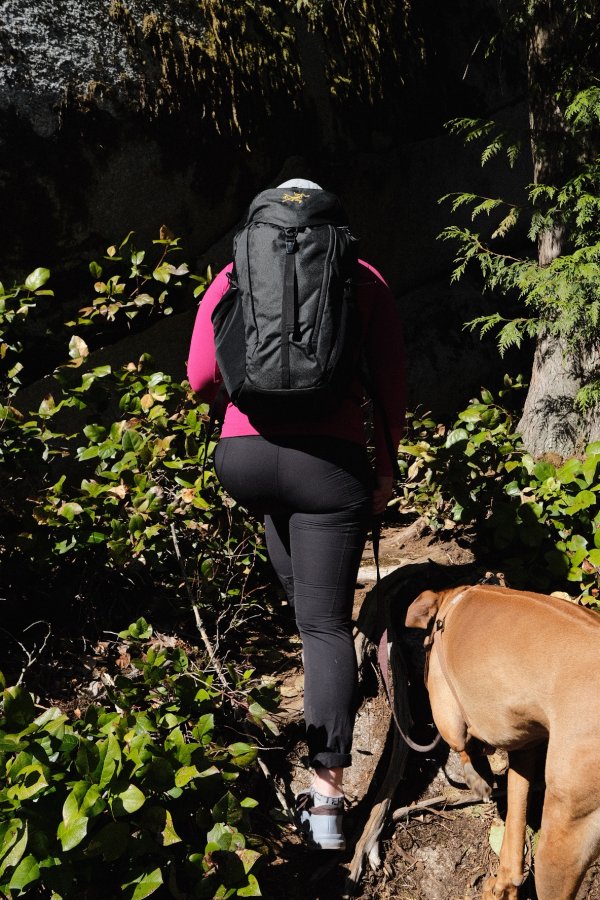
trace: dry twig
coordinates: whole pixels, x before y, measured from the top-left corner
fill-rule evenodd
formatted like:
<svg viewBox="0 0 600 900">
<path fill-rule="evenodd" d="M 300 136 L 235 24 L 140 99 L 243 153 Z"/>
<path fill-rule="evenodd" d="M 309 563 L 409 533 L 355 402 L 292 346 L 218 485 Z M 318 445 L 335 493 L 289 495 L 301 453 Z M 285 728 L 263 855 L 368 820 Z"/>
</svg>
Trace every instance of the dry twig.
<svg viewBox="0 0 600 900">
<path fill-rule="evenodd" d="M 177 538 L 175 527 L 171 522 L 171 533 L 175 552 L 197 627 L 209 656 L 211 663 L 214 668 L 221 683 L 226 690 L 230 689 L 222 666 L 216 654 L 213 646 L 207 633 L 188 579 L 183 562 Z"/>
</svg>

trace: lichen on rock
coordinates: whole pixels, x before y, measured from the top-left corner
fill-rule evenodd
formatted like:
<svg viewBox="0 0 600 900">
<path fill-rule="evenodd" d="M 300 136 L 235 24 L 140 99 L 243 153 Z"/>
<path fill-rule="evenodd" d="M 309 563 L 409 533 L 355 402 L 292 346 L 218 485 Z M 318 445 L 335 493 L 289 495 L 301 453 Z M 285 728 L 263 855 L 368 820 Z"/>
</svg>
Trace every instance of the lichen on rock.
<svg viewBox="0 0 600 900">
<path fill-rule="evenodd" d="M 228 3 L 223 0 L 172 0 L 166 8 L 152 0 L 100 0 L 86 5 L 73 0 L 0 0 L 0 110 L 14 109 L 40 135 L 49 136 L 59 129 L 63 110 L 97 108 L 116 115 L 138 111 L 151 118 L 166 112 L 185 110 L 203 120 L 209 128 L 246 135 L 282 102 L 292 109 L 302 106 L 311 74 L 304 71 L 300 35 L 308 30 L 318 46 L 322 77 L 331 98 L 373 100 L 384 88 L 383 68 L 396 69 L 409 0 L 399 5 L 389 0 L 351 4 L 339 1 L 298 0 Z"/>
</svg>

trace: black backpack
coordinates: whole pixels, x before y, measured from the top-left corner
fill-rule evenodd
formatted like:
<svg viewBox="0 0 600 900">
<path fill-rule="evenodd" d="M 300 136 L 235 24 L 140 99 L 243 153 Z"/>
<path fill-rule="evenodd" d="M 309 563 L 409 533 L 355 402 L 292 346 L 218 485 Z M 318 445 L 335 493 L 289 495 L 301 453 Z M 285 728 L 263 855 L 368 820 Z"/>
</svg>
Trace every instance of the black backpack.
<svg viewBox="0 0 600 900">
<path fill-rule="evenodd" d="M 347 395 L 358 357 L 359 331 L 354 296 L 356 260 L 355 241 L 350 232 L 347 217 L 336 195 L 317 189 L 280 188 L 263 191 L 251 203 L 246 221 L 234 240 L 234 265 L 228 289 L 212 314 L 218 365 L 231 401 L 244 413 L 268 418 L 291 419 L 313 418 L 331 411 Z"/>
</svg>

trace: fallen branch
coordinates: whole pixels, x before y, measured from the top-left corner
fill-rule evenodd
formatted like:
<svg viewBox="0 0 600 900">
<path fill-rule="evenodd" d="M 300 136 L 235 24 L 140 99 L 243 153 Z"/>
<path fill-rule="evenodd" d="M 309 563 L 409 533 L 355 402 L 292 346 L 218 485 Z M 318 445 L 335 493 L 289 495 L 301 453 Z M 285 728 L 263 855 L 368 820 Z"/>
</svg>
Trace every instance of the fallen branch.
<svg viewBox="0 0 600 900">
<path fill-rule="evenodd" d="M 28 669 L 33 665 L 43 652 L 52 633 L 51 625 L 44 620 L 39 620 L 32 623 L 22 630 L 25 632 L 37 625 L 42 624 L 47 625 L 47 632 L 40 647 L 34 644 L 33 649 L 30 650 L 10 632 L 4 628 L 0 629 L 11 638 L 20 648 L 26 658 L 26 662 L 22 670 L 16 683 L 17 687 L 21 685 Z"/>
<path fill-rule="evenodd" d="M 283 793 L 278 786 L 273 776 L 263 760 L 259 757 L 257 757 L 258 764 L 266 779 L 272 787 L 283 810 L 286 814 L 289 820 L 293 822 L 294 816 L 293 812 L 290 808 Z"/>
<path fill-rule="evenodd" d="M 388 727 L 394 729 L 390 758 L 383 760 L 385 775 L 374 800 L 370 815 L 355 848 L 347 880 L 347 888 L 349 892 L 355 889 L 359 882 L 367 860 L 373 871 L 381 866 L 380 849 L 380 837 L 387 820 L 395 792 L 403 776 L 408 756 L 408 747 L 399 734 L 390 711 L 390 723 Z M 357 625 L 355 641 L 360 667 L 364 666 L 367 659 L 373 657 L 377 635 L 378 613 L 377 606 L 379 602 L 385 606 L 381 611 L 388 627 L 388 653 L 390 673 L 392 678 L 394 711 L 397 719 L 403 730 L 408 733 L 412 723 L 408 702 L 408 693 L 406 668 L 388 611 L 391 595 L 383 590 L 384 581 L 380 587 L 381 597 L 377 599 L 377 588 L 370 592 L 365 599 Z M 392 577 L 391 582 L 398 581 Z M 380 692 L 384 691 L 380 684 Z"/>
<path fill-rule="evenodd" d="M 451 801 L 444 795 L 439 795 L 407 806 L 401 807 L 394 811 L 392 815 L 392 821 L 396 822 L 413 814 L 428 810 L 435 811 L 435 807 L 452 808 L 457 808 L 465 806 L 482 804 L 491 802 L 506 795 L 505 790 L 494 790 L 489 800 L 485 800 L 475 793 L 469 792 L 455 801 Z"/>
<path fill-rule="evenodd" d="M 224 673 L 223 668 L 216 654 L 213 646 L 206 630 L 198 609 L 197 603 L 192 591 L 183 562 L 177 538 L 175 527 L 171 522 L 171 533 L 176 556 L 180 569 L 197 627 L 209 656 L 211 663 L 215 670 L 219 679 L 226 690 L 229 691 L 229 685 Z"/>
</svg>

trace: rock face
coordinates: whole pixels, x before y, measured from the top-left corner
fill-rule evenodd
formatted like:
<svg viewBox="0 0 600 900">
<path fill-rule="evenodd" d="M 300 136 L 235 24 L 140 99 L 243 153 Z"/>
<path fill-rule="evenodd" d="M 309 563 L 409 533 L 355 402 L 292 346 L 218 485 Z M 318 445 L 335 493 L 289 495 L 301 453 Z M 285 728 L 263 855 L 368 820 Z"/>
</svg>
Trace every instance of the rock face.
<svg viewBox="0 0 600 900">
<path fill-rule="evenodd" d="M 110 92 L 112 110 L 128 101 L 128 86 L 136 83 L 138 90 L 143 77 L 143 60 L 131 55 L 128 35 L 115 24 L 114 16 L 115 4 L 108 0 L 99 0 L 92 4 L 83 4 L 73 0 L 40 0 L 34 4 L 24 0 L 5 0 L 0 5 L 1 36 L 3 57 L 1 69 L 4 83 L 0 96 L 0 110 L 12 108 L 19 117 L 28 121 L 36 135 L 50 137 L 59 131 L 64 111 L 78 105 L 86 107 L 92 102 L 101 110 L 105 105 L 104 92 Z M 134 0 L 133 7 L 141 17 L 151 11 L 151 5 Z"/>
<path fill-rule="evenodd" d="M 390 88 L 392 65 L 404 65 L 404 86 L 369 104 L 347 89 L 342 103 L 344 46 L 338 35 L 310 29 L 292 4 L 262 4 L 251 12 L 209 0 L 172 0 L 166 9 L 149 0 L 100 0 L 86 5 L 73 0 L 0 0 L 0 201 L 9 214 L 0 217 L 3 281 L 39 265 L 49 266 L 72 307 L 83 289 L 76 272 L 85 272 L 89 260 L 134 229 L 139 248 L 150 243 L 163 223 L 181 238 L 190 266 L 219 268 L 229 257 L 231 238 L 254 192 L 297 174 L 310 177 L 338 192 L 349 211 L 362 255 L 382 271 L 398 298 L 406 326 L 412 405 L 420 404 L 438 414 L 456 409 L 484 384 L 492 386 L 506 366 L 493 348 L 462 332 L 463 321 L 482 313 L 480 286 L 473 280 L 450 288 L 451 248 L 435 238 L 452 217 L 438 197 L 451 191 L 498 192 L 498 177 L 513 201 L 530 178 L 526 163 L 521 170 L 481 169 L 478 157 L 445 134 L 442 123 L 453 115 L 482 114 L 502 105 L 504 119 L 526 122 L 524 105 L 511 102 L 521 88 L 482 75 L 471 53 L 475 43 L 469 3 L 462 2 L 413 27 L 428 51 L 425 63 L 406 51 L 398 63 L 398 48 L 410 44 L 401 23 L 387 29 L 395 4 L 379 0 L 381 55 L 379 74 Z M 194 311 L 149 332 L 147 349 L 155 354 L 177 374 L 185 359 Z M 126 342 L 106 352 L 116 360 L 134 351 Z M 226 76 L 235 65 L 236 73 L 230 84 Z M 245 138 L 235 129 L 241 121 Z"/>
</svg>

